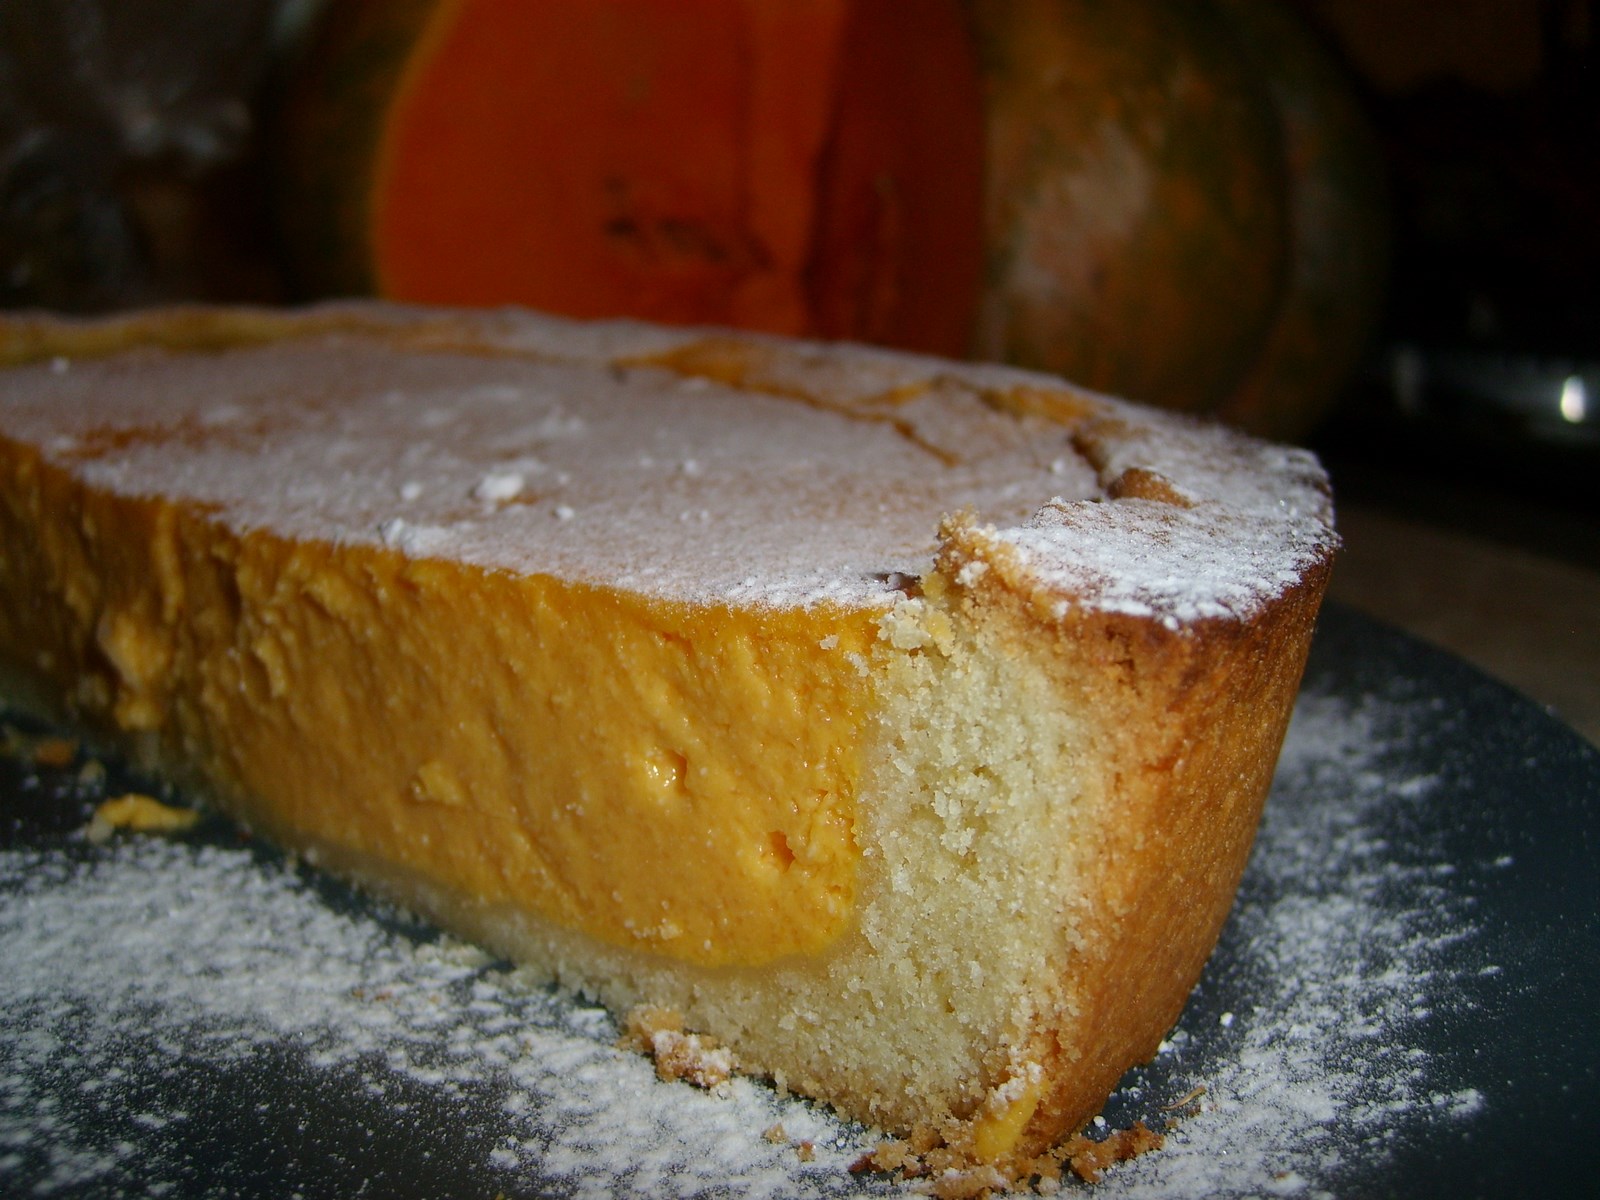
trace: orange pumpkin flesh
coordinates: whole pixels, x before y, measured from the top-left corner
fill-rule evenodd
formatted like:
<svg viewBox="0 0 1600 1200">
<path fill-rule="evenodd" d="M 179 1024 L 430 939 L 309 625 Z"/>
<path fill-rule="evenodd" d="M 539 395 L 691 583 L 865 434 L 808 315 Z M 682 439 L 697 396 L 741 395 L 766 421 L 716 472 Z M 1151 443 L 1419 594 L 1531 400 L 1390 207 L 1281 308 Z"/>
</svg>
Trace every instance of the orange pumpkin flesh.
<svg viewBox="0 0 1600 1200">
<path fill-rule="evenodd" d="M 807 281 L 815 334 L 965 355 L 968 349 L 982 264 L 982 161 L 984 132 L 980 86 L 972 42 L 964 18 L 944 0 L 867 0 L 853 5 L 851 27 L 838 63 L 837 101 L 820 180 L 820 219 Z"/>
<path fill-rule="evenodd" d="M 402 300 L 468 304 L 520 303 L 582 317 L 626 315 L 669 322 L 728 324 L 785 333 L 853 337 L 946 353 L 964 351 L 979 273 L 981 126 L 975 65 L 954 0 L 902 0 L 889 10 L 868 0 L 818 0 L 776 5 L 763 0 L 438 0 L 404 17 L 416 25 L 402 57 L 363 65 L 379 79 L 369 90 L 370 120 L 350 119 L 354 142 L 369 137 L 364 273 L 378 294 Z M 373 43 L 382 18 L 370 18 L 360 36 Z"/>
</svg>

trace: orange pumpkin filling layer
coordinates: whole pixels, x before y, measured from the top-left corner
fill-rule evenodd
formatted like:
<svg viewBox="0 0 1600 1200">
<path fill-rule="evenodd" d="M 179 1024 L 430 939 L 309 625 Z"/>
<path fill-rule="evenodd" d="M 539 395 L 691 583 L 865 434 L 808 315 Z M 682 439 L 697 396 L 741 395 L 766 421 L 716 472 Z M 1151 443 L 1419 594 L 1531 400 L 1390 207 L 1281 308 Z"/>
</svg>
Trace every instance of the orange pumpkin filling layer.
<svg viewBox="0 0 1600 1200">
<path fill-rule="evenodd" d="M 313 852 L 382 858 L 488 905 L 513 904 L 605 940 L 704 965 L 753 964 L 824 948 L 846 928 L 854 913 L 858 853 L 853 834 L 857 755 L 870 700 L 860 664 L 875 635 L 872 613 L 828 608 L 765 611 L 696 606 L 435 560 L 410 560 L 385 547 L 335 546 L 225 531 L 195 506 L 113 496 L 85 488 L 15 444 L 0 443 L 7 486 L 0 587 L 41 601 L 0 611 L 0 643 L 9 659 L 32 662 L 58 694 L 72 686 L 86 716 L 178 744 L 202 775 L 276 798 L 271 836 Z"/>
</svg>

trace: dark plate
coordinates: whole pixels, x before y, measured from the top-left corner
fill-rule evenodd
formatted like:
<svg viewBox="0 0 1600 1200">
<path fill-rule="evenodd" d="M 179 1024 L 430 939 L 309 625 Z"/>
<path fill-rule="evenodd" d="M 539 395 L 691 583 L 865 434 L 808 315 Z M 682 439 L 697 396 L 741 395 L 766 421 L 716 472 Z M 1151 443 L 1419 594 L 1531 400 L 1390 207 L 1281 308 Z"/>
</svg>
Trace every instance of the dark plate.
<svg viewBox="0 0 1600 1200">
<path fill-rule="evenodd" d="M 218 1196 L 836 1195 L 894 1190 L 844 1170 L 871 1138 L 758 1084 L 737 1080 L 722 1098 L 656 1082 L 647 1062 L 611 1048 L 615 1028 L 601 1012 L 555 996 L 450 940 L 299 868 L 218 822 L 185 839 L 120 838 L 96 847 L 74 832 L 103 788 L 78 762 L 61 770 L 11 762 L 0 796 L 0 1190 L 8 1194 Z M 1600 1176 L 1600 754 L 1532 704 L 1445 654 L 1333 607 L 1324 615 L 1297 715 L 1235 915 L 1180 1024 L 1154 1062 L 1131 1073 L 1106 1110 L 1108 1123 L 1168 1126 L 1166 1148 L 1108 1172 L 1100 1196 L 1593 1196 Z M 815 1143 L 814 1161 L 801 1161 L 799 1139 Z"/>
</svg>

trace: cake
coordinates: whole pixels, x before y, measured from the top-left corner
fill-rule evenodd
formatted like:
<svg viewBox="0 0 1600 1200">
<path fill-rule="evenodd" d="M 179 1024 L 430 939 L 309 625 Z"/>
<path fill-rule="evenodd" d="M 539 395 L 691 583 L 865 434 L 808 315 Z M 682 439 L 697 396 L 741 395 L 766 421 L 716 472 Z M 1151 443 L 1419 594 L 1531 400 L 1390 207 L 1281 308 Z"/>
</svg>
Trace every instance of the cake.
<svg viewBox="0 0 1600 1200">
<path fill-rule="evenodd" d="M 0 323 L 0 648 L 6 695 L 124 751 L 280 844 L 623 1013 L 647 1008 L 724 1047 L 740 1067 L 888 1131 L 936 1130 L 966 1159 L 1003 1166 L 1039 1152 L 1093 1117 L 1125 1068 L 1151 1055 L 1181 1009 L 1228 913 L 1285 731 L 1336 542 L 1325 478 L 1313 456 L 1006 368 L 715 331 L 356 304 L 286 310 L 180 308 L 91 320 L 15 316 Z"/>
</svg>

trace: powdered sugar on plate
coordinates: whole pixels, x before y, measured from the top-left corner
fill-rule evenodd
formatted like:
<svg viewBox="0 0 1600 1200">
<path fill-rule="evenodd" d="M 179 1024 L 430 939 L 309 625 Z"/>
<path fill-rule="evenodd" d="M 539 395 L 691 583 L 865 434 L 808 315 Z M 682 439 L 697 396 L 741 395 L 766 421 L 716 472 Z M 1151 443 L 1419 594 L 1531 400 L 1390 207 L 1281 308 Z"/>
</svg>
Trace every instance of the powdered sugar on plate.
<svg viewBox="0 0 1600 1200">
<path fill-rule="evenodd" d="M 276 1165 L 282 1193 L 415 1194 L 418 1157 L 456 1194 L 518 1193 L 534 1178 L 572 1195 L 691 1194 L 749 1188 L 822 1195 L 849 1184 L 844 1167 L 859 1150 L 859 1133 L 744 1079 L 715 1096 L 658 1082 L 644 1057 L 614 1048 L 616 1029 L 604 1013 L 523 981 L 503 963 L 347 898 L 307 876 L 244 849 L 144 840 L 118 842 L 104 857 L 9 851 L 0 860 L 7 900 L 0 918 L 6 1051 L 0 1073 L 0 1178 L 10 1190 L 45 1195 L 137 1187 L 151 1195 L 203 1192 L 221 1141 L 283 1138 L 299 1145 L 299 1155 Z M 775 1125 L 816 1148 L 811 1164 L 760 1134 Z M 410 1144 L 388 1162 L 373 1149 L 398 1137 Z M 326 1145 L 329 1121 L 345 1124 Z"/>
<path fill-rule="evenodd" d="M 0 851 L 0 1189 L 14 1194 L 287 1195 L 857 1195 L 891 1187 L 846 1171 L 873 1135 L 749 1080 L 735 1080 L 721 1096 L 658 1081 L 646 1060 L 614 1047 L 615 1025 L 600 1011 L 528 983 L 509 968 L 225 834 L 201 843 L 122 838 L 100 848 L 73 841 Z M 1176 1121 L 1164 1149 L 1109 1171 L 1098 1192 L 1109 1197 L 1337 1194 L 1351 1171 L 1381 1165 L 1392 1148 L 1479 1120 L 1489 1102 L 1476 1088 L 1440 1080 L 1432 1048 L 1464 1003 L 1463 975 L 1495 971 L 1481 956 L 1474 881 L 1510 862 L 1455 863 L 1427 840 L 1399 840 L 1410 815 L 1454 802 L 1448 780 L 1418 766 L 1408 750 L 1437 716 L 1433 702 L 1315 692 L 1303 696 L 1235 917 L 1185 1016 L 1153 1063 L 1132 1073 L 1106 1110 L 1111 1123 Z"/>
</svg>

